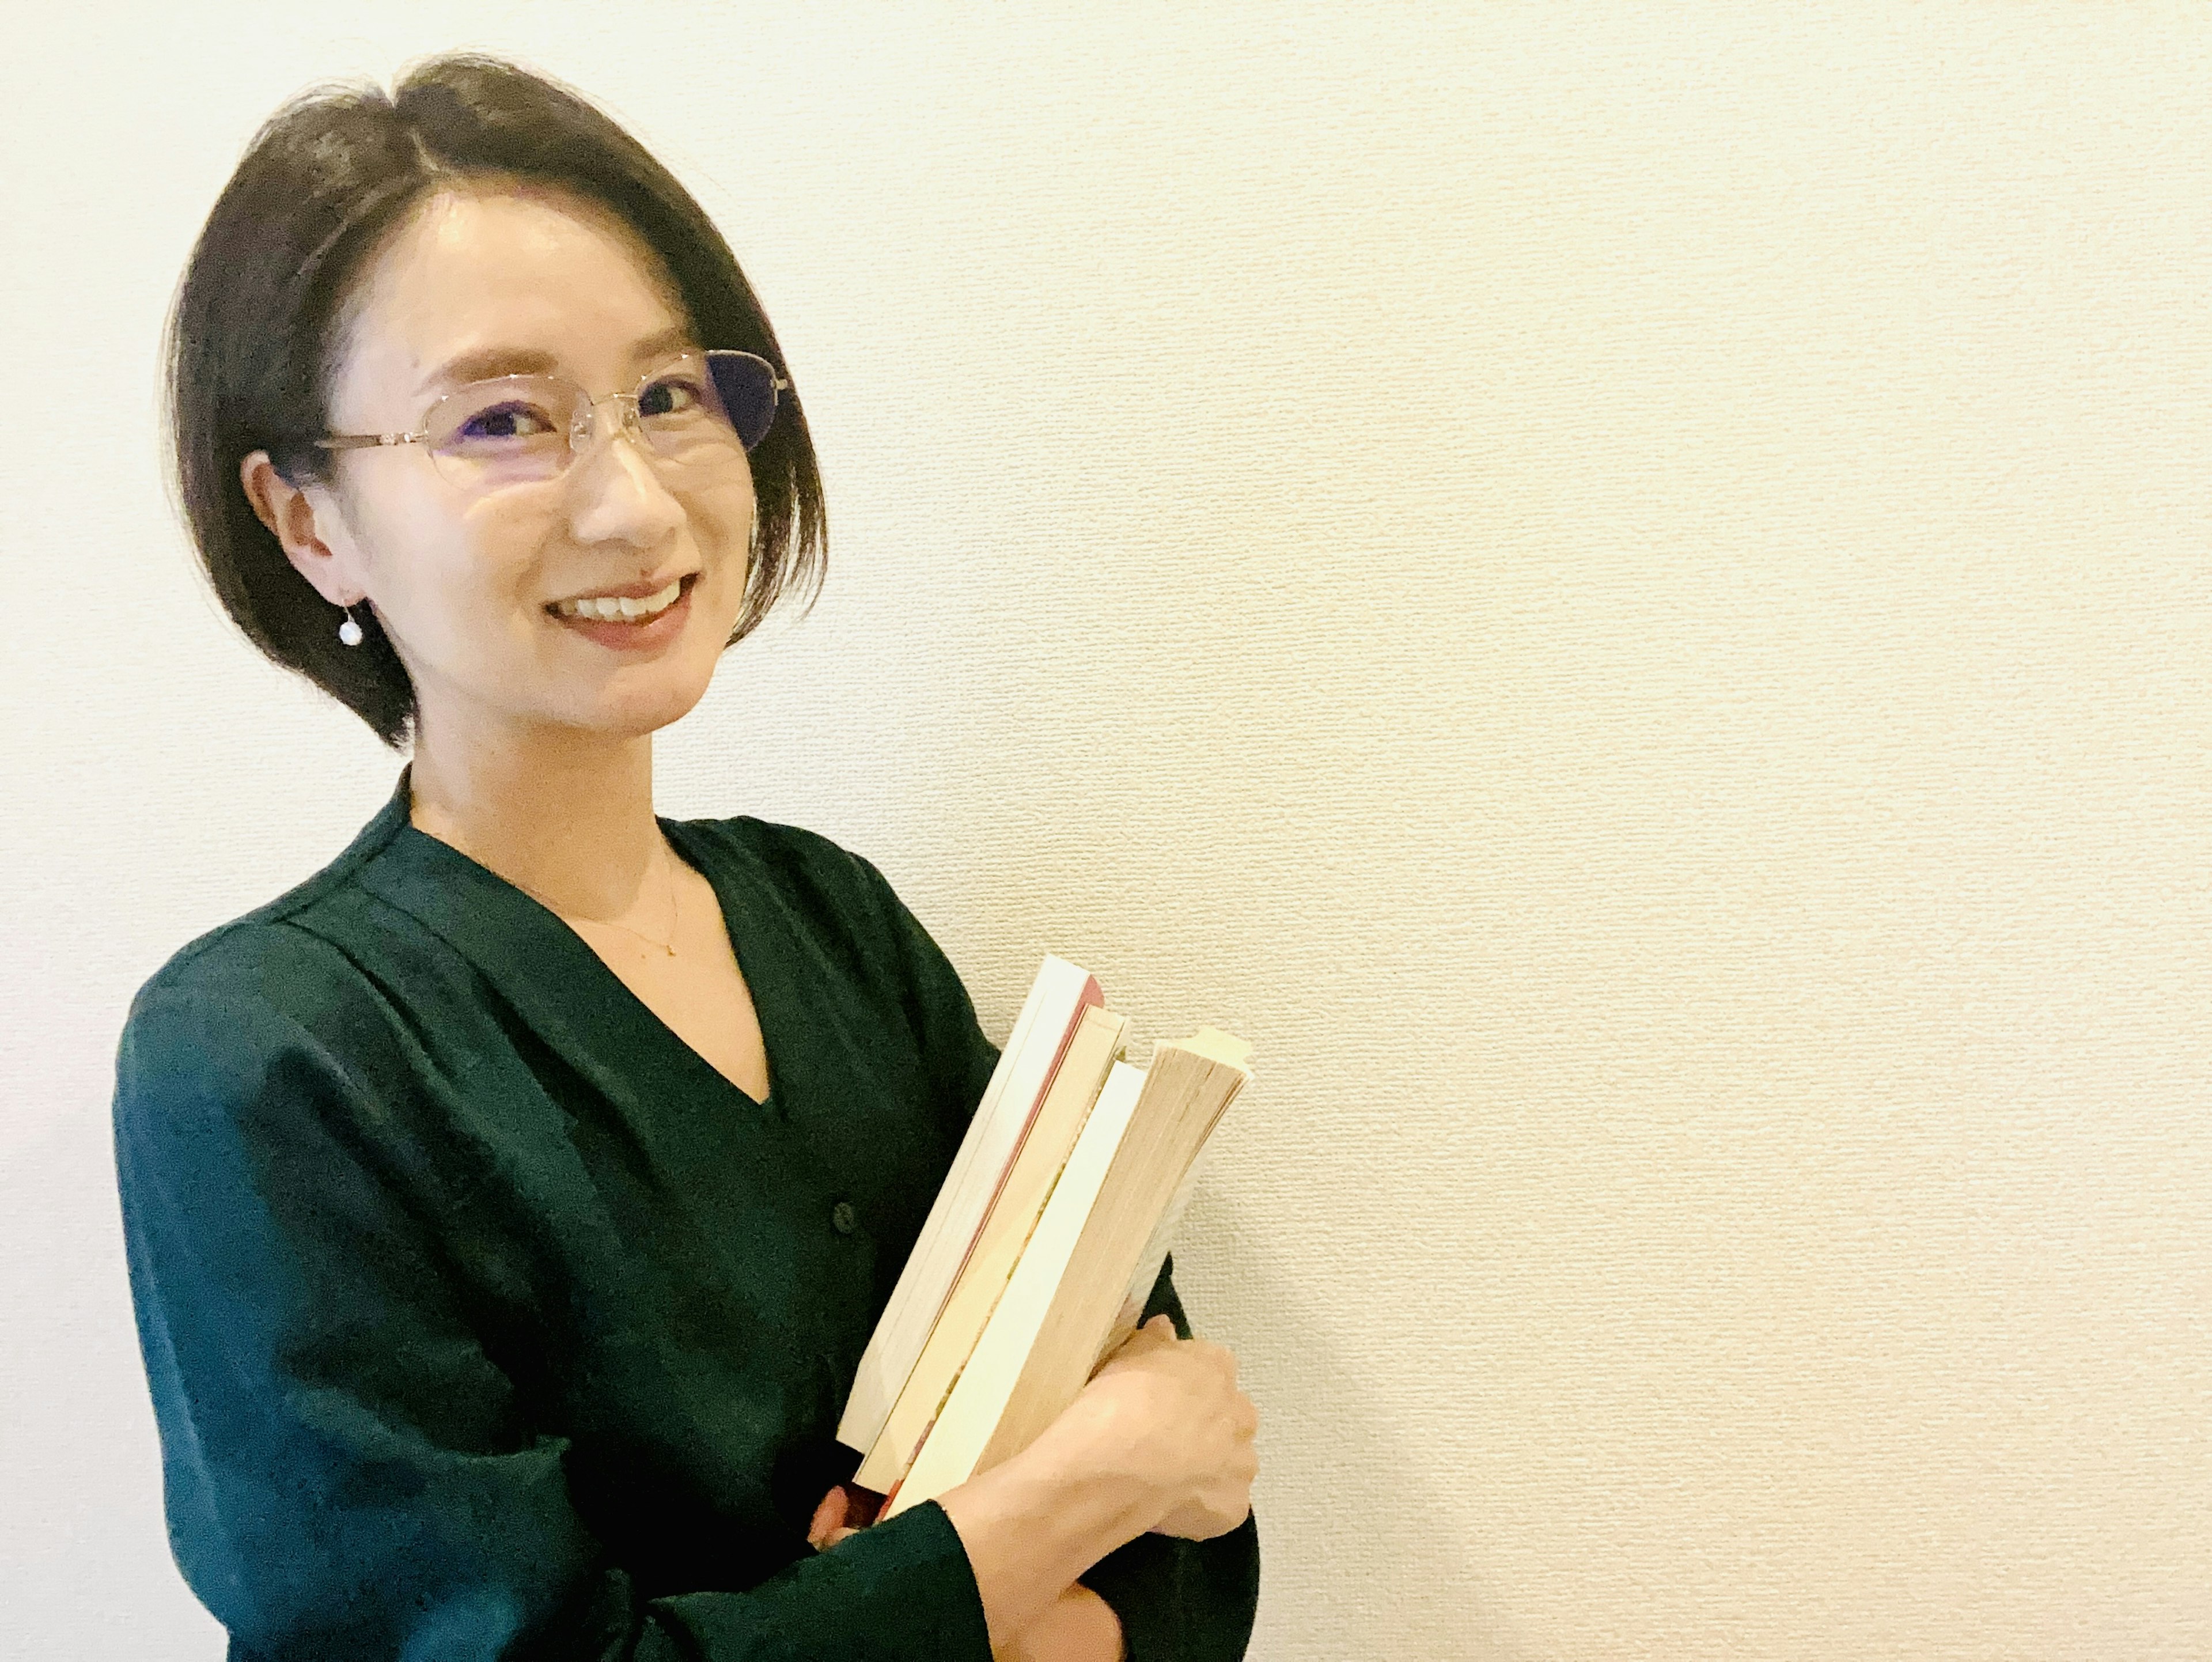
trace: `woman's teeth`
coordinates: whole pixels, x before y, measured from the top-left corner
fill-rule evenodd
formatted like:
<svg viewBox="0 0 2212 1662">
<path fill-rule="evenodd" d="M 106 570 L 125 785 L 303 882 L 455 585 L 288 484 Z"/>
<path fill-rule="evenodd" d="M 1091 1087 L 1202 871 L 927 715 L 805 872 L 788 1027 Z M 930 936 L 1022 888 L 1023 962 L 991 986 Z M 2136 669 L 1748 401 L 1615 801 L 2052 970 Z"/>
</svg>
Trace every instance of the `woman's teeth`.
<svg viewBox="0 0 2212 1662">
<path fill-rule="evenodd" d="M 552 609 L 561 617 L 611 621 L 641 621 L 650 618 L 675 603 L 683 591 L 683 579 L 678 579 L 654 595 L 641 600 L 607 597 L 595 597 L 557 602 Z"/>
</svg>

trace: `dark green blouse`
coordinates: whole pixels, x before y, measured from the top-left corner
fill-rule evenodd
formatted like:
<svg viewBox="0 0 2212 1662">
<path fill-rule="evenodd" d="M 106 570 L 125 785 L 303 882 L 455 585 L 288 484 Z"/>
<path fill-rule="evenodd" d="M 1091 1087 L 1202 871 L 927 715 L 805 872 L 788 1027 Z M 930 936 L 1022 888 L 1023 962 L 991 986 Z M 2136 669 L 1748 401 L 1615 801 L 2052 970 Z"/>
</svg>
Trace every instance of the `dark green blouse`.
<svg viewBox="0 0 2212 1662">
<path fill-rule="evenodd" d="M 674 849 L 712 882 L 757 1008 L 769 1061 L 769 1099 L 756 1103 L 671 1032 L 554 913 L 410 821 L 405 770 L 391 801 L 336 861 L 286 895 L 183 947 L 137 994 L 119 1044 L 114 1129 L 131 1284 L 162 1444 L 171 1543 L 189 1584 L 232 1635 L 231 1656 L 267 1662 L 598 1659 L 989 1659 L 985 1616 L 964 1549 L 942 1507 L 927 1502 L 817 1555 L 805 1539 L 814 1503 L 859 1463 L 833 1436 L 860 1356 L 997 1059 L 954 969 L 871 863 L 814 833 L 750 819 L 660 822 Z M 1256 1524 L 1209 1542 L 1143 1535 L 1084 1574 L 1123 1622 L 1131 1662 L 1241 1657 L 1257 1602 Z M 1188 1325 L 1165 1269 L 1146 1309 Z"/>
</svg>

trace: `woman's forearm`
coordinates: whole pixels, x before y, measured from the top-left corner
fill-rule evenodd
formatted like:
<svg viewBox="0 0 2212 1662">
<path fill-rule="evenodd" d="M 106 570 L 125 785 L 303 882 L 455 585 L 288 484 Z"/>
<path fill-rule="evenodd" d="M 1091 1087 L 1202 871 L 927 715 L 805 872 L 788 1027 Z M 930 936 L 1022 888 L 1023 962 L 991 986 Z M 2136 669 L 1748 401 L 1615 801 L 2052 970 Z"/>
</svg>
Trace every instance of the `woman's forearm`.
<svg viewBox="0 0 2212 1662">
<path fill-rule="evenodd" d="M 1066 1594 L 1082 1572 L 1150 1528 L 1164 1515 L 1164 1499 L 1148 1485 L 1090 1458 L 1082 1438 L 1064 1416 L 1023 1452 L 937 1497 L 963 1540 L 981 1596 L 994 1654 L 1015 1644 Z M 1114 1613 L 1089 1588 L 1078 1588 L 1066 1610 L 1054 1616 L 1097 1632 L 1098 1614 L 1111 1619 Z M 1107 1659 L 1119 1653 L 1118 1619 L 1112 1622 L 1115 1648 Z"/>
<path fill-rule="evenodd" d="M 994 1662 L 1127 1662 L 1120 1619 L 1111 1606 L 1091 1589 L 1079 1581 L 1071 1585 L 1032 1625 L 1020 1633 L 1006 1647 L 994 1653 Z"/>
</svg>

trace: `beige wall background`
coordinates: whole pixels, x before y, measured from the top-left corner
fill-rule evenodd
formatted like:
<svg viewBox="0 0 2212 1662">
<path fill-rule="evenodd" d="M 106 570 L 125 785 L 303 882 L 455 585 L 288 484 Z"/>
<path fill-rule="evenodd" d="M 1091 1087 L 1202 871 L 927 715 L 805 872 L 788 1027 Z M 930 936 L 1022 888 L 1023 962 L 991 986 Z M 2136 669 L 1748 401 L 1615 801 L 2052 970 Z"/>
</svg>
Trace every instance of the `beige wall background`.
<svg viewBox="0 0 2212 1662">
<path fill-rule="evenodd" d="M 1269 1660 L 2212 1659 L 2212 791 L 2211 14 L 2173 5 L 869 6 L 221 4 L 9 15 L 0 529 L 9 580 L 0 1155 L 0 1651 L 47 1659 L 214 1659 L 221 1641 L 171 1568 L 119 1248 L 106 1116 L 114 1038 L 131 992 L 176 945 L 311 873 L 386 799 L 399 759 L 241 644 L 198 582 L 162 487 L 153 416 L 155 336 L 192 234 L 253 127 L 293 91 L 462 44 L 499 49 L 578 84 L 632 125 L 708 203 L 763 292 L 809 404 L 830 497 L 833 578 L 819 606 L 732 653 L 708 703 L 663 738 L 663 811 L 795 820 L 872 855 L 939 937 L 1000 1036 L 1047 949 L 1092 966 L 1147 1040 L 1214 1021 L 1255 1040 L 1258 1074 L 1212 1153 L 1177 1262 L 1197 1326 L 1234 1348 L 1261 1413 L 1264 1594 L 1251 1654 Z"/>
</svg>

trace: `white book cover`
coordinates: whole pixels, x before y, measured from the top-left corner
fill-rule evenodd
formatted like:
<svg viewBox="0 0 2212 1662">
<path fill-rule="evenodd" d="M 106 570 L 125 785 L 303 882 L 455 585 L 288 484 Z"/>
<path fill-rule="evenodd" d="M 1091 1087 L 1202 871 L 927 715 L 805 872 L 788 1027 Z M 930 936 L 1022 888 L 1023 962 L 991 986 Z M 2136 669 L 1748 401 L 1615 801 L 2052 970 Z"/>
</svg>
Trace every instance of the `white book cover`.
<svg viewBox="0 0 2212 1662">
<path fill-rule="evenodd" d="M 866 1455 L 884 1428 L 964 1262 L 1082 1008 L 1103 1001 L 1096 981 L 1086 970 L 1057 956 L 1047 955 L 1029 991 L 990 1080 L 862 1358 L 836 1432 L 838 1441 Z"/>
<path fill-rule="evenodd" d="M 953 1488 L 970 1476 L 973 1455 L 985 1446 L 1006 1408 L 1127 1128 L 1145 1082 L 1146 1069 L 1116 1061 L 988 1324 L 902 1481 L 883 1510 L 884 1518 Z"/>
</svg>

